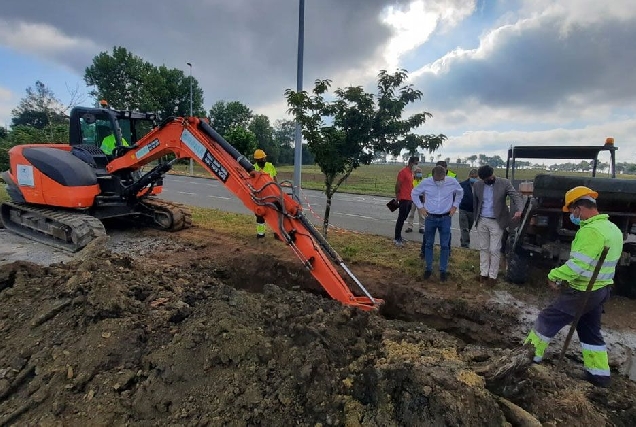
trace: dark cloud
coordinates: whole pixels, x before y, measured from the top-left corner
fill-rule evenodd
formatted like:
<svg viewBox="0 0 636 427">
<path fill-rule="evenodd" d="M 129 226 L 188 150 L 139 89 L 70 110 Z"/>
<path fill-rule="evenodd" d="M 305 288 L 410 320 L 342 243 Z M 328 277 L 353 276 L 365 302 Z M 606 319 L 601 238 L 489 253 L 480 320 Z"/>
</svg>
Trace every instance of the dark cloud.
<svg viewBox="0 0 636 427">
<path fill-rule="evenodd" d="M 237 99 L 254 106 L 282 99 L 284 89 L 296 87 L 296 69 L 298 10 L 298 0 L 192 0 L 185 2 L 174 2 L 153 0 L 86 2 L 71 0 L 41 0 L 25 2 L 5 2 L 2 7 L 2 19 L 48 24 L 57 28 L 67 36 L 89 40 L 109 51 L 117 44 L 157 65 L 164 64 L 187 71 L 186 61 L 194 64 L 193 72 L 204 89 L 207 106 L 220 99 Z M 377 16 L 386 5 L 408 1 L 374 0 L 322 0 L 305 2 L 305 88 L 316 78 L 330 78 L 339 71 L 354 69 L 370 59 L 390 36 L 389 29 L 381 24 Z M 65 51 L 53 59 L 68 65 L 81 75 L 97 52 Z"/>
<path fill-rule="evenodd" d="M 524 29 L 507 29 L 500 32 L 496 39 L 494 50 L 483 57 L 458 57 L 450 60 L 448 71 L 436 75 L 425 73 L 416 80 L 415 85 L 424 91 L 426 98 L 438 108 L 451 109 L 464 105 L 468 101 L 495 108 L 512 108 L 519 107 L 529 110 L 548 110 L 559 107 L 570 107 L 577 104 L 620 105 L 631 105 L 636 98 L 636 36 L 636 20 L 608 20 L 598 24 L 570 27 L 567 32 L 561 32 L 562 21 L 553 18 L 543 20 L 540 25 Z"/>
</svg>

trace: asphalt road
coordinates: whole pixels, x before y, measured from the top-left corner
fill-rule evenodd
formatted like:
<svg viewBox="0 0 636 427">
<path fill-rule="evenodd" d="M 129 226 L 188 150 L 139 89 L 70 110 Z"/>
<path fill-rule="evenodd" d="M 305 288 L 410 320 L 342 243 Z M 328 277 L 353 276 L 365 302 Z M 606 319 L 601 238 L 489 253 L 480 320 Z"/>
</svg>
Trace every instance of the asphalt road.
<svg viewBox="0 0 636 427">
<path fill-rule="evenodd" d="M 397 212 L 390 212 L 386 206 L 389 199 L 385 197 L 381 197 L 340 193 L 336 193 L 332 201 L 332 207 L 330 215 L 330 224 L 340 228 L 389 237 L 393 238 Z M 230 212 L 248 214 L 252 213 L 231 193 L 218 181 L 210 179 L 171 175 L 166 175 L 164 179 L 164 185 L 161 197 L 167 200 L 192 206 L 218 209 Z M 302 190 L 301 194 L 305 215 L 321 230 L 322 221 L 326 200 L 324 193 L 312 190 Z M 460 236 L 458 215 L 454 215 L 452 219 L 452 246 L 460 246 Z M 422 235 L 417 232 L 417 216 L 415 222 L 414 233 L 403 233 L 403 237 L 408 240 L 421 242 Z M 471 233 L 471 247 L 475 247 L 476 239 L 475 233 Z"/>
</svg>

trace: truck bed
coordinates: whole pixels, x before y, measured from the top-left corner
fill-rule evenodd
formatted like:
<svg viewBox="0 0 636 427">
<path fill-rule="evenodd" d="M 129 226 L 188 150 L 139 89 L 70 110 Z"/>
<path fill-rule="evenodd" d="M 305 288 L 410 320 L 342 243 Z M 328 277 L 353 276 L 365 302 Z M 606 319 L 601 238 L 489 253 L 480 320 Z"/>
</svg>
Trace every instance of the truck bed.
<svg viewBox="0 0 636 427">
<path fill-rule="evenodd" d="M 566 192 L 576 186 L 586 186 L 598 192 L 599 194 L 599 205 L 604 201 L 621 202 L 631 202 L 636 204 L 636 180 L 628 179 L 581 177 L 576 177 L 544 174 L 540 174 L 535 177 L 533 184 L 533 193 L 534 197 L 563 200 Z"/>
</svg>

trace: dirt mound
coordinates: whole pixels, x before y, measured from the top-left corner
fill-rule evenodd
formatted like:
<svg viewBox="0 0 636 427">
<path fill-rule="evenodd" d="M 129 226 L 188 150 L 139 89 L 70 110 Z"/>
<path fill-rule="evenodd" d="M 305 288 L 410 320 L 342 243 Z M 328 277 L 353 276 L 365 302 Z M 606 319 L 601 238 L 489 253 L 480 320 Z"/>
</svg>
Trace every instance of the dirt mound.
<svg viewBox="0 0 636 427">
<path fill-rule="evenodd" d="M 636 415 L 632 400 L 636 387 L 618 377 L 609 390 L 599 390 L 544 365 L 511 371 L 511 376 L 497 376 L 496 371 L 519 355 L 512 350 L 517 343 L 506 342 L 505 333 L 515 326 L 512 313 L 485 308 L 480 300 L 446 299 L 405 282 L 374 292 L 388 301 L 380 314 L 349 309 L 322 296 L 313 279 L 292 260 L 239 247 L 228 250 L 228 241 L 215 246 L 188 242 L 161 256 L 132 258 L 128 255 L 97 251 L 77 262 L 42 267 L 22 262 L 2 267 L 0 286 L 0 424 L 117 425 L 221 425 L 231 422 L 241 425 L 497 425 L 539 422 L 578 425 L 635 425 Z"/>
</svg>

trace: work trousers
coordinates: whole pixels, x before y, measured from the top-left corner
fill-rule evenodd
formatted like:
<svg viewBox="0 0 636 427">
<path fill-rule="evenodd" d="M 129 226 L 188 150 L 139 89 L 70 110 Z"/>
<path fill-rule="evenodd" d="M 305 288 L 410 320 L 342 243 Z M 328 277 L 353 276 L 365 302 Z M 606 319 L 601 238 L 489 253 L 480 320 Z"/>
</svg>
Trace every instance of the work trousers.
<svg viewBox="0 0 636 427">
<path fill-rule="evenodd" d="M 447 215 L 439 217 L 428 215 L 425 219 L 425 234 L 424 232 L 425 257 L 426 271 L 432 271 L 433 257 L 433 246 L 435 239 L 436 232 L 439 231 L 440 237 L 440 253 L 439 268 L 440 272 L 446 272 L 447 270 L 450 252 L 451 226 L 451 216 Z"/>
<path fill-rule="evenodd" d="M 459 213 L 459 225 L 461 232 L 460 242 L 462 247 L 466 248 L 470 248 L 470 231 L 473 225 L 474 221 L 474 215 L 473 211 L 461 210 L 460 208 Z"/>
<path fill-rule="evenodd" d="M 576 329 L 582 348 L 584 367 L 590 374 L 599 377 L 610 377 L 607 351 L 604 339 L 601 333 L 601 319 L 604 303 L 610 298 L 610 290 L 607 286 L 591 292 Z M 572 322 L 583 299 L 585 292 L 576 290 L 567 286 L 555 301 L 549 306 L 540 312 L 533 329 L 526 340 L 535 347 L 534 361 L 539 362 L 543 359 L 544 353 L 553 337 L 564 327 Z"/>
<path fill-rule="evenodd" d="M 257 237 L 264 237 L 266 232 L 266 228 L 265 221 L 264 217 L 257 215 L 256 216 L 256 221 L 257 225 L 256 227 L 257 233 Z"/>
<path fill-rule="evenodd" d="M 504 230 L 499 225 L 496 219 L 480 217 L 477 227 L 478 241 L 480 253 L 480 275 L 489 277 L 493 279 L 497 278 L 499 270 L 501 253 L 501 241 Z"/>
<path fill-rule="evenodd" d="M 415 212 L 416 213 L 417 211 L 418 219 L 419 230 L 424 230 L 425 226 L 425 221 L 424 217 L 419 211 L 413 202 L 411 205 L 410 212 L 408 216 L 407 226 L 412 229 L 414 225 Z"/>
<path fill-rule="evenodd" d="M 410 211 L 411 206 L 412 202 L 409 200 L 399 200 L 399 205 L 398 218 L 396 222 L 395 231 L 395 241 L 399 242 L 403 242 L 402 235 L 402 229 L 405 221 Z"/>
</svg>

